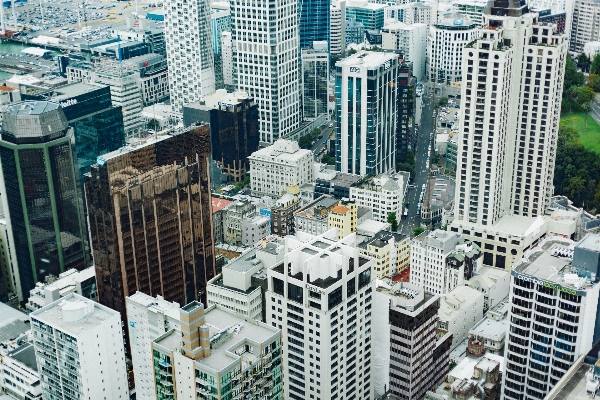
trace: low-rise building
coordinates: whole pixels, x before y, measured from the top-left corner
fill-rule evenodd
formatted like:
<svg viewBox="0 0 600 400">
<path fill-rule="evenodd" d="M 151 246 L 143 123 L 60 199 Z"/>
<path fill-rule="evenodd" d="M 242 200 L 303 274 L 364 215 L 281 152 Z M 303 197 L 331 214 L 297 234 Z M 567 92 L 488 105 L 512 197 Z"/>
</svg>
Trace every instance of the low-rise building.
<svg viewBox="0 0 600 400">
<path fill-rule="evenodd" d="M 466 355 L 472 358 L 478 358 L 488 353 L 502 356 L 504 353 L 504 348 L 508 324 L 507 316 L 510 306 L 508 302 L 502 302 L 485 314 L 485 317 L 469 330 L 468 335 L 468 339 Z"/>
<path fill-rule="evenodd" d="M 370 257 L 374 259 L 374 275 L 375 279 L 391 278 L 409 267 L 410 257 L 410 240 L 409 236 L 389 231 L 380 231 L 373 236 L 366 239 L 358 245 L 361 254 Z"/>
<path fill-rule="evenodd" d="M 328 230 L 328 217 L 329 213 L 340 201 L 328 195 L 323 195 L 301 208 L 294 214 L 295 226 L 296 230 L 308 233 L 312 235 L 318 235 L 322 234 Z"/>
<path fill-rule="evenodd" d="M 251 245 L 261 240 L 267 236 L 271 233 L 271 220 L 265 216 L 256 215 L 250 218 L 242 218 L 242 245 Z"/>
<path fill-rule="evenodd" d="M 279 199 L 271 209 L 271 229 L 273 234 L 283 237 L 289 235 L 295 234 L 295 223 L 294 218 L 295 212 L 299 209 L 301 204 L 298 197 L 289 193 L 286 193 Z"/>
<path fill-rule="evenodd" d="M 245 200 L 238 200 L 229 205 L 224 209 L 223 222 L 224 241 L 231 244 L 238 246 L 242 244 L 242 222 L 244 219 L 253 217 L 256 213 L 256 209 L 252 202 Z"/>
<path fill-rule="evenodd" d="M 95 270 L 93 266 L 81 271 L 74 269 L 68 270 L 62 273 L 54 280 L 54 278 L 44 283 L 40 282 L 36 283 L 36 287 L 30 291 L 29 299 L 26 304 L 26 308 L 30 311 L 34 311 L 43 307 L 71 293 L 76 293 L 86 298 L 97 301 L 97 292 Z"/>
<path fill-rule="evenodd" d="M 343 238 L 356 231 L 358 208 L 356 202 L 345 199 L 341 201 L 338 205 L 332 208 L 328 216 L 328 229 L 338 228 L 337 229 L 338 240 Z"/>
<path fill-rule="evenodd" d="M 475 324 L 483 318 L 483 305 L 484 297 L 482 293 L 466 286 L 458 286 L 450 292 L 441 297 L 438 315 L 438 327 L 453 334 L 453 339 L 451 349 L 457 346 L 467 338 L 468 333 Z"/>
<path fill-rule="evenodd" d="M 172 329 L 152 341 L 152 357 L 154 372 L 155 393 L 162 399 L 186 399 L 211 397 L 217 400 L 231 399 L 241 395 L 245 391 L 263 399 L 274 400 L 282 398 L 283 376 L 282 372 L 281 331 L 276 328 L 248 318 L 243 318 L 217 304 L 205 309 L 202 304 L 195 301 L 179 309 L 181 329 Z"/>
<path fill-rule="evenodd" d="M 226 207 L 232 203 L 232 201 L 220 197 L 216 197 L 213 193 L 212 200 L 212 210 L 214 237 L 214 243 L 220 243 L 224 242 L 224 216 L 226 212 Z"/>
<path fill-rule="evenodd" d="M 510 289 L 510 271 L 493 267 L 481 266 L 478 270 L 474 271 L 474 275 L 467 281 L 463 284 L 484 293 L 484 312 L 494 307 L 508 296 Z"/>
<path fill-rule="evenodd" d="M 404 206 L 404 197 L 407 187 L 410 175 L 407 171 L 391 174 L 381 174 L 374 178 L 368 177 L 363 178 L 361 181 L 351 184 L 349 198 L 356 201 L 358 205 L 370 208 L 373 212 L 373 219 L 383 222 L 387 222 L 388 214 L 395 212 L 398 220 L 402 214 Z"/>
<path fill-rule="evenodd" d="M 40 375 L 38 371 L 33 343 L 25 342 L 4 354 L 0 354 L 0 393 L 4 392 L 12 398 L 19 400 L 42 400 L 42 389 L 40 381 Z"/>
<path fill-rule="evenodd" d="M 436 324 L 440 305 L 439 296 L 428 293 L 419 286 L 401 282 L 395 283 L 379 281 L 373 295 L 373 356 L 373 375 L 375 396 L 381 396 L 386 393 L 405 399 L 422 399 L 426 392 L 436 387 L 444 380 L 449 368 L 449 356 L 452 334 L 447 331 L 438 331 Z"/>
<path fill-rule="evenodd" d="M 259 150 L 251 154 L 248 158 L 250 166 L 251 188 L 252 194 L 256 196 L 262 196 L 266 195 L 278 197 L 286 193 L 290 186 L 301 186 L 307 183 L 314 181 L 314 155 L 310 150 L 300 149 L 297 142 L 293 142 L 288 140 L 280 139 L 268 147 Z"/>
</svg>

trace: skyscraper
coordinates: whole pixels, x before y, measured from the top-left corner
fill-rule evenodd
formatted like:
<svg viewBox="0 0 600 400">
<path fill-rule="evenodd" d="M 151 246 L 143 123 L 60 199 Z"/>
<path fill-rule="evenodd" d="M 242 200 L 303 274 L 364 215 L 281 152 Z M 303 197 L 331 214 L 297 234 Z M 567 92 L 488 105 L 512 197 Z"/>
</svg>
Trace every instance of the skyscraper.
<svg viewBox="0 0 600 400">
<path fill-rule="evenodd" d="M 329 59 L 328 47 L 321 41 L 321 46 L 314 49 L 303 49 L 302 52 L 302 94 L 303 117 L 306 119 L 316 119 L 319 115 L 327 113 L 328 99 Z"/>
<path fill-rule="evenodd" d="M 81 270 L 89 265 L 85 249 L 86 236 L 85 232 L 76 156 L 74 151 L 73 133 L 59 104 L 45 101 L 26 101 L 8 106 L 3 114 L 3 124 L 0 142 L 0 158 L 2 165 L 1 193 L 8 229 L 8 240 L 15 272 L 17 295 L 22 302 L 36 283 L 51 274 L 55 276 L 71 268 Z"/>
<path fill-rule="evenodd" d="M 168 0 L 164 3 L 165 15 L 165 32 L 171 103 L 174 111 L 180 112 L 183 104 L 197 101 L 203 97 L 215 91 L 215 81 L 213 37 L 213 30 L 211 22 L 211 9 L 208 0 L 194 0 L 182 2 L 172 0 Z"/>
<path fill-rule="evenodd" d="M 336 101 L 336 171 L 362 175 L 376 175 L 395 170 L 396 154 L 398 55 L 393 53 L 361 51 L 336 63 L 335 95 Z"/>
<path fill-rule="evenodd" d="M 99 157 L 98 162 L 85 177 L 85 188 L 89 221 L 96 272 L 99 302 L 123 313 L 125 309 L 124 298 L 138 291 L 154 296 L 161 295 L 167 300 L 183 304 L 199 299 L 206 301 L 205 289 L 208 280 L 215 276 L 215 266 L 210 189 L 207 160 L 210 154 L 210 134 L 208 125 L 200 125 L 155 136 L 139 144 L 126 147 Z"/>
<path fill-rule="evenodd" d="M 312 47 L 314 41 L 325 41 L 329 42 L 330 10 L 330 6 L 331 2 L 327 0 L 302 0 L 298 2 L 300 9 L 300 25 L 299 29 L 300 41 L 300 48 L 304 50 Z"/>
<path fill-rule="evenodd" d="M 233 64 L 236 69 L 238 89 L 248 92 L 255 100 L 259 107 L 260 137 L 261 142 L 272 143 L 297 128 L 300 122 L 300 57 L 298 9 L 298 2 L 291 0 L 258 0 L 249 4 L 237 0 L 232 6 L 232 35 L 234 58 Z"/>
<path fill-rule="evenodd" d="M 466 223 L 482 225 L 493 225 L 505 215 L 536 217 L 544 214 L 553 192 L 553 179 L 567 43 L 567 35 L 558 32 L 555 25 L 538 23 L 538 14 L 530 13 L 524 1 L 512 0 L 508 2 L 490 1 L 483 16 L 483 27 L 478 40 L 463 49 L 463 74 L 461 94 L 461 108 L 465 112 L 460 129 L 463 133 L 457 156 L 457 172 L 454 223 Z"/>
</svg>

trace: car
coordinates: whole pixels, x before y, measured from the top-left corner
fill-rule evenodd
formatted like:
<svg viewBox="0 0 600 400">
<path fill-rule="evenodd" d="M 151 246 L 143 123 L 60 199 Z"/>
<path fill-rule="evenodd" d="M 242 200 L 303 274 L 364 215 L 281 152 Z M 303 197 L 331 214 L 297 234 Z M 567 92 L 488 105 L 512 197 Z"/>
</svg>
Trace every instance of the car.
<svg viewBox="0 0 600 400">
<path fill-rule="evenodd" d="M 330 123 L 329 126 L 330 128 L 333 127 L 333 123 Z"/>
<path fill-rule="evenodd" d="M 327 139 L 325 139 L 324 141 L 323 139 L 323 144 L 326 144 L 327 143 Z"/>
</svg>

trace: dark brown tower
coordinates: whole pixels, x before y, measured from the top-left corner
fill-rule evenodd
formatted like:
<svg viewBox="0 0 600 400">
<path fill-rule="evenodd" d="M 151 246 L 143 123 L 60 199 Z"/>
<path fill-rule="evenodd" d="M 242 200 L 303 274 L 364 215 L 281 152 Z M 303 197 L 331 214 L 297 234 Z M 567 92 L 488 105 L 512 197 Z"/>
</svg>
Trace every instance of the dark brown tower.
<svg viewBox="0 0 600 400">
<path fill-rule="evenodd" d="M 125 297 L 140 291 L 151 296 L 162 295 L 166 300 L 187 304 L 196 300 L 206 303 L 206 284 L 215 274 L 215 265 L 210 186 L 207 160 L 210 155 L 210 130 L 208 125 L 200 125 L 142 140 L 140 144 L 124 147 L 114 152 L 101 156 L 85 177 L 85 189 L 100 303 L 125 314 Z"/>
</svg>

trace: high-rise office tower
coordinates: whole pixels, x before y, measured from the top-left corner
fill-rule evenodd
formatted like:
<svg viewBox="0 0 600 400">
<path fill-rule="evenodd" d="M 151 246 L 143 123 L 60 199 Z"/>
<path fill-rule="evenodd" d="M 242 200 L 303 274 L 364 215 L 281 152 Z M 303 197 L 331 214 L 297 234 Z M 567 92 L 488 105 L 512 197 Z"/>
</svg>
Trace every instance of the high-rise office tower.
<svg viewBox="0 0 600 400">
<path fill-rule="evenodd" d="M 319 236 L 302 234 L 303 241 L 290 236 L 285 237 L 284 261 L 267 270 L 268 288 L 266 295 L 266 322 L 282 330 L 283 340 L 283 353 L 287 355 L 284 367 L 284 392 L 290 400 L 302 400 L 315 398 L 328 399 L 373 399 L 371 363 L 371 341 L 372 287 L 371 272 L 374 261 L 360 256 L 355 233 L 338 242 L 335 228 Z"/>
<path fill-rule="evenodd" d="M 210 4 L 211 10 L 211 18 L 213 34 L 214 69 L 215 77 L 215 89 L 221 89 L 225 88 L 223 70 L 224 66 L 223 63 L 222 38 L 223 32 L 231 32 L 231 19 L 230 6 L 229 2 L 223 2 L 215 1 Z"/>
<path fill-rule="evenodd" d="M 272 143 L 297 128 L 300 122 L 300 87 L 301 83 L 300 72 L 299 20 L 298 2 L 291 0 L 260 0 L 250 3 L 244 3 L 239 0 L 232 4 L 232 35 L 234 59 L 233 63 L 236 70 L 238 89 L 248 92 L 258 104 L 260 124 L 259 129 L 261 142 Z"/>
<path fill-rule="evenodd" d="M 129 399 L 129 391 L 121 317 L 118 312 L 79 295 L 73 293 L 30 314 L 37 364 L 40 374 L 43 399 L 54 399 L 58 400 L 81 399 L 97 400 L 106 399 Z"/>
<path fill-rule="evenodd" d="M 511 323 L 507 331 L 502 388 L 504 400 L 543 399 L 581 357 L 587 355 L 598 341 L 600 317 L 597 311 L 600 285 L 597 278 L 600 272 L 600 235 L 590 234 L 578 243 L 557 236 L 545 239 L 514 266 L 511 272 L 510 310 L 507 319 Z"/>
<path fill-rule="evenodd" d="M 194 102 L 215 91 L 215 80 L 213 38 L 213 30 L 211 22 L 211 9 L 208 0 L 194 0 L 182 2 L 172 0 L 168 0 L 164 3 L 165 15 L 165 35 L 168 66 L 171 104 L 174 112 L 181 112 L 182 104 Z"/>
<path fill-rule="evenodd" d="M 484 22 L 479 39 L 463 50 L 463 73 L 461 95 L 461 109 L 465 111 L 460 128 L 463 133 L 457 156 L 457 174 L 455 208 L 455 223 L 463 222 L 482 225 L 492 225 L 505 215 L 536 217 L 544 214 L 553 192 L 553 179 L 565 60 L 567 48 L 567 36 L 557 32 L 555 25 L 538 23 L 538 14 L 530 13 L 524 1 L 512 0 L 508 2 L 490 1 L 482 18 Z"/>
<path fill-rule="evenodd" d="M 408 62 L 403 62 L 399 65 L 398 78 L 398 99 L 397 97 L 398 110 L 396 136 L 396 158 L 398 162 L 405 162 L 408 150 L 416 148 L 416 141 L 417 137 L 413 133 L 415 129 L 415 88 L 417 79 L 413 74 L 413 69 L 414 63 Z"/>
<path fill-rule="evenodd" d="M 395 170 L 396 156 L 397 94 L 398 66 L 398 54 L 390 53 L 361 51 L 336 63 L 335 91 L 336 95 L 336 171 L 362 175 L 376 175 Z"/>
<path fill-rule="evenodd" d="M 230 181 L 237 182 L 243 181 L 249 168 L 248 157 L 259 148 L 258 114 L 258 108 L 253 99 L 244 92 L 227 93 L 225 89 L 219 89 L 199 103 L 186 104 L 183 108 L 183 120 L 184 126 L 190 126 L 199 121 L 204 121 L 210 124 L 211 136 L 211 153 L 213 159 Z"/>
<path fill-rule="evenodd" d="M 373 303 L 373 307 L 376 311 L 373 318 L 373 370 L 375 395 L 380 396 L 386 393 L 394 394 L 399 399 L 423 399 L 426 392 L 440 384 L 448 374 L 450 349 L 453 335 L 448 332 L 438 332 L 437 325 L 440 302 L 439 296 L 425 291 L 422 287 L 409 283 L 396 282 L 391 285 L 384 283 L 375 289 Z"/>
<path fill-rule="evenodd" d="M 327 0 L 302 0 L 298 2 L 300 9 L 300 24 L 299 28 L 300 42 L 300 48 L 304 50 L 312 47 L 314 41 L 325 41 L 329 42 L 330 8 L 331 1 Z"/>
<path fill-rule="evenodd" d="M 346 37 L 345 33 L 346 19 L 346 0 L 340 0 L 332 3 L 330 7 L 330 15 L 329 38 L 330 36 L 329 46 L 330 54 L 335 55 L 340 55 L 345 51 L 346 45 Z"/>
<path fill-rule="evenodd" d="M 8 245 L 14 267 L 17 295 L 21 301 L 25 300 L 35 284 L 51 274 L 55 276 L 71 268 L 81 270 L 88 266 L 89 261 L 85 249 L 86 237 L 77 164 L 73 141 L 73 133 L 59 104 L 45 101 L 27 101 L 10 105 L 4 110 L 0 144 L 0 159 L 2 164 L 1 185 L 2 200 L 8 229 Z"/>
<path fill-rule="evenodd" d="M 154 296 L 161 295 L 168 301 L 175 301 L 182 304 L 198 299 L 206 300 L 205 285 L 215 274 L 215 263 L 211 206 L 210 183 L 207 160 L 210 155 L 210 134 L 208 124 L 173 131 L 153 137 L 138 145 L 123 148 L 101 156 L 85 177 L 85 187 L 88 215 L 96 273 L 99 302 L 123 313 L 125 309 L 124 298 L 138 291 Z"/>
<path fill-rule="evenodd" d="M 329 58 L 329 54 L 326 42 L 315 43 L 315 49 L 302 49 L 302 98 L 303 118 L 311 120 L 317 118 L 320 114 L 327 114 L 328 100 Z"/>
</svg>

